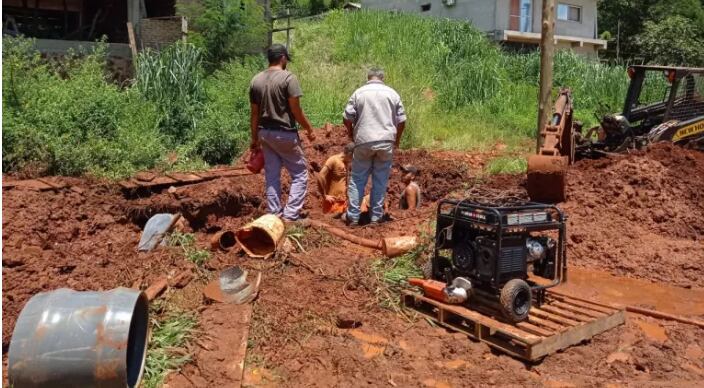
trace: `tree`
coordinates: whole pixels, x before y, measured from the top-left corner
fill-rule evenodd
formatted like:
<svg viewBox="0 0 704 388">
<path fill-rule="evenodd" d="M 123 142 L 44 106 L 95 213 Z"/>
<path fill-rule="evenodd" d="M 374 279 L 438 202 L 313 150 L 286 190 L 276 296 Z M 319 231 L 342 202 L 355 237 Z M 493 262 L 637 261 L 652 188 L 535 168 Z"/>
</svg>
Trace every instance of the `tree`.
<svg viewBox="0 0 704 388">
<path fill-rule="evenodd" d="M 192 30 L 189 34 L 189 41 L 205 51 L 206 63 L 210 69 L 218 67 L 220 63 L 248 54 L 259 53 L 266 45 L 267 34 L 268 28 L 264 16 L 264 8 L 255 0 L 202 0 L 197 2 L 187 1 L 177 1 L 177 7 L 178 13 L 186 17 Z"/>
<path fill-rule="evenodd" d="M 600 0 L 598 4 L 600 33 L 611 37 L 608 49 L 605 53 L 607 57 L 616 57 L 616 43 L 618 39 L 620 59 L 645 59 L 651 61 L 663 61 L 663 57 L 659 55 L 657 60 L 650 47 L 654 45 L 661 49 L 660 53 L 665 53 L 668 44 L 668 40 L 657 41 L 657 36 L 652 32 L 659 30 L 666 32 L 664 28 L 658 29 L 652 24 L 660 24 L 673 17 L 679 17 L 668 21 L 667 31 L 679 30 L 682 32 L 687 31 L 688 35 L 680 37 L 668 36 L 668 39 L 677 38 L 672 43 L 694 44 L 694 48 L 690 50 L 685 46 L 680 47 L 678 57 L 668 59 L 665 63 L 673 63 L 681 61 L 682 51 L 696 51 L 697 47 L 704 46 L 704 1 L 700 0 Z M 680 27 L 674 22 L 681 23 Z M 686 56 L 691 57 L 691 53 Z"/>
<path fill-rule="evenodd" d="M 643 32 L 636 36 L 635 41 L 643 53 L 647 53 L 646 58 L 649 62 L 665 65 L 704 66 L 704 41 L 701 30 L 694 21 L 675 14 L 657 22 L 649 21 L 644 23 Z"/>
</svg>

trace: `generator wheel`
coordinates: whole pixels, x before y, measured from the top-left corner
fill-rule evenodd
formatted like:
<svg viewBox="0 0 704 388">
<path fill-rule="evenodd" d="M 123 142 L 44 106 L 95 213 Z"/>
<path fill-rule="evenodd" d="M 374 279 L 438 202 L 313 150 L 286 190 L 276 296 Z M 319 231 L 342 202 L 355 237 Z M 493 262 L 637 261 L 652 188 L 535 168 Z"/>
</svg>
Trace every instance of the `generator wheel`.
<svg viewBox="0 0 704 388">
<path fill-rule="evenodd" d="M 512 279 L 503 286 L 500 296 L 500 301 L 505 317 L 515 323 L 523 321 L 528 318 L 529 311 L 531 307 L 532 299 L 530 286 L 523 279 Z"/>
</svg>

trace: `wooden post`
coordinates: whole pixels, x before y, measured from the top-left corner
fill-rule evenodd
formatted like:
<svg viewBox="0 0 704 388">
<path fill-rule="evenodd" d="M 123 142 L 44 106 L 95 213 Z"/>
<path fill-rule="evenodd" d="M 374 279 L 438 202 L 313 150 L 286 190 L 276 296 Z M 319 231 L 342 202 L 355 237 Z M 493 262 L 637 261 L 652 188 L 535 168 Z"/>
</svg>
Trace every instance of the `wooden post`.
<svg viewBox="0 0 704 388">
<path fill-rule="evenodd" d="M 287 21 L 287 25 L 286 36 L 287 42 L 286 46 L 289 51 L 290 49 L 290 34 L 291 26 L 290 28 L 291 21 L 290 8 L 287 7 L 286 9 Z"/>
<path fill-rule="evenodd" d="M 134 30 L 133 26 L 131 22 L 127 22 L 127 28 L 129 41 L 129 45 L 132 53 L 132 58 L 133 62 L 137 60 L 137 48 Z"/>
<path fill-rule="evenodd" d="M 271 46 L 273 42 L 273 20 L 271 12 L 271 1 L 269 0 L 265 0 L 265 10 L 264 8 L 265 15 L 265 19 L 268 27 L 267 36 L 267 48 Z"/>
<path fill-rule="evenodd" d="M 555 14 L 555 0 L 543 0 L 542 15 L 542 30 L 540 47 L 541 53 L 540 83 L 539 98 L 538 125 L 536 136 L 536 153 L 540 148 L 540 132 L 548 122 L 551 110 L 551 93 L 553 77 L 554 36 Z"/>
</svg>

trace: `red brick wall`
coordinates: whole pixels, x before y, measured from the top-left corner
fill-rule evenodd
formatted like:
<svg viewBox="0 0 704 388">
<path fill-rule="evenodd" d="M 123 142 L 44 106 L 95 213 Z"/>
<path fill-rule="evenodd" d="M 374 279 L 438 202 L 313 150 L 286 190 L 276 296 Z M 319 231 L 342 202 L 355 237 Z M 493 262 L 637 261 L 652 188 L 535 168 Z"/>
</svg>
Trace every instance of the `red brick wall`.
<svg viewBox="0 0 704 388">
<path fill-rule="evenodd" d="M 140 23 L 141 45 L 145 48 L 159 48 L 174 43 L 185 36 L 186 30 L 183 19 L 184 18 L 177 16 L 172 17 L 154 18 L 148 18 L 142 19 Z"/>
</svg>

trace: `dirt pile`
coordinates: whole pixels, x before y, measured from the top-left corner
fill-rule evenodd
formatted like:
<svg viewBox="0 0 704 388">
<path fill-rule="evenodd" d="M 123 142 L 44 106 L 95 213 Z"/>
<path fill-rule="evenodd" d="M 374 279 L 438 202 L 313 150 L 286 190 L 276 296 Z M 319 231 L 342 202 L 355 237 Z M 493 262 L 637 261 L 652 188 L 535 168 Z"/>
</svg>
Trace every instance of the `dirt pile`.
<svg viewBox="0 0 704 388">
<path fill-rule="evenodd" d="M 423 199 L 427 202 L 437 201 L 462 185 L 470 170 L 470 164 L 450 153 L 442 154 L 437 154 L 422 150 L 396 150 L 387 195 L 390 209 L 397 209 L 400 196 L 405 187 L 401 180 L 403 174 L 400 170 L 401 166 L 412 164 L 420 170 L 419 184 L 422 189 Z M 310 145 L 308 139 L 303 139 L 304 149 L 310 165 L 313 170 L 318 171 L 324 164 L 328 157 L 342 152 L 345 145 L 350 141 L 344 126 L 335 126 L 329 125 L 315 131 L 317 138 L 314 145 Z M 317 189 L 311 185 L 310 189 L 317 196 Z"/>
<path fill-rule="evenodd" d="M 569 172 L 568 201 L 561 206 L 570 217 L 568 228 L 570 258 L 573 263 L 598 269 L 607 269 L 619 274 L 666 282 L 681 286 L 704 286 L 704 184 L 704 154 L 667 144 L 657 144 L 646 150 L 625 156 L 578 162 Z"/>
<path fill-rule="evenodd" d="M 628 156 L 581 162 L 574 166 L 569 175 L 569 204 L 576 203 L 582 204 L 585 210 L 581 212 L 599 217 L 595 210 L 609 208 L 609 212 L 602 215 L 640 223 L 642 227 L 662 235 L 695 240 L 704 237 L 704 225 L 701 221 L 704 217 L 704 154 L 665 143 L 655 145 L 647 150 Z"/>
</svg>

